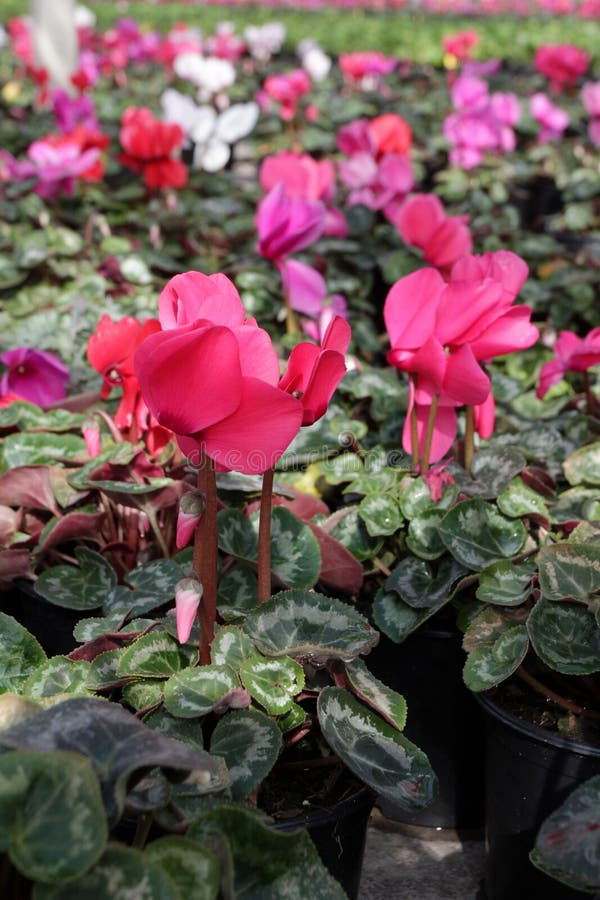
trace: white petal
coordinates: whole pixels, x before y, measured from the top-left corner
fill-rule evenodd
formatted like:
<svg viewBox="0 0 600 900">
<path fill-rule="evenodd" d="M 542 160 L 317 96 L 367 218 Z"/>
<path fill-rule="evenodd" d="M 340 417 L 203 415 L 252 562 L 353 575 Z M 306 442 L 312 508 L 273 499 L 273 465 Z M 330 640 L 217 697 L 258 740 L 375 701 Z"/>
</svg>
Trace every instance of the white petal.
<svg viewBox="0 0 600 900">
<path fill-rule="evenodd" d="M 226 164 L 230 157 L 230 149 L 228 145 L 216 139 L 212 139 L 204 145 L 197 145 L 194 155 L 194 167 L 202 169 L 207 172 L 213 173 L 222 169 Z"/>
<path fill-rule="evenodd" d="M 192 127 L 189 133 L 192 140 L 199 144 L 203 144 L 207 142 L 215 129 L 217 115 L 214 109 L 210 106 L 196 107 L 196 116 Z"/>
<path fill-rule="evenodd" d="M 229 144 L 233 144 L 249 134 L 254 128 L 257 122 L 259 114 L 259 109 L 258 104 L 251 102 L 232 105 L 220 114 L 216 127 L 216 136 Z"/>
</svg>

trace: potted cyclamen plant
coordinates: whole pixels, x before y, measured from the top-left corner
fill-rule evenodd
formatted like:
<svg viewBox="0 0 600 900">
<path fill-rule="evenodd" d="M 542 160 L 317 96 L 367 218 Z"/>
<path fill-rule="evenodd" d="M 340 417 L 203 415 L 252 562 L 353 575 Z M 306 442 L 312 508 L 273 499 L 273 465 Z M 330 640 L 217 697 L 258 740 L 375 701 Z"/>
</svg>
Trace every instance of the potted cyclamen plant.
<svg viewBox="0 0 600 900">
<path fill-rule="evenodd" d="M 350 332 L 346 321 L 334 317 L 320 346 L 303 341 L 293 349 L 283 378 L 271 339 L 245 312 L 235 286 L 224 276 L 190 272 L 172 279 L 159 298 L 159 326 L 145 325 L 146 338 L 128 322 L 135 339 L 115 367 L 115 346 L 100 359 L 101 338 L 90 344 L 89 355 L 109 382 L 123 381 L 121 429 L 100 414 L 101 440 L 85 426 L 98 454 L 66 476 L 70 489 L 107 498 L 114 525 L 117 503 L 136 511 L 134 528 L 138 533 L 145 515 L 156 546 L 170 549 L 172 538 L 182 549 L 193 535 L 193 546 L 172 557 L 134 564 L 126 535 L 116 533 L 102 554 L 80 545 L 57 565 L 42 568 L 35 587 L 47 599 L 82 610 L 101 608 L 102 615 L 82 620 L 74 631 L 80 645 L 69 657 L 53 656 L 37 669 L 45 690 L 110 692 L 152 727 L 193 742 L 206 741 L 211 753 L 225 759 L 230 773 L 225 795 L 238 802 L 257 797 L 274 814 L 281 805 L 281 780 L 267 791 L 270 770 L 297 774 L 300 794 L 291 805 L 306 812 L 307 778 L 312 796 L 318 783 L 351 814 L 353 842 L 340 857 L 330 823 L 318 823 L 335 854 L 331 866 L 351 897 L 356 895 L 367 819 L 375 792 L 416 809 L 432 800 L 436 780 L 426 756 L 402 734 L 407 710 L 402 696 L 375 680 L 359 657 L 377 644 L 378 632 L 351 605 L 310 589 L 321 579 L 333 586 L 340 573 L 325 575 L 320 546 L 342 558 L 356 586 L 356 562 L 335 539 L 304 523 L 286 506 L 271 507 L 275 464 L 302 425 L 318 421 L 343 375 Z M 179 447 L 166 476 L 148 466 L 146 454 L 123 439 L 122 430 L 142 422 L 155 436 L 167 437 L 164 454 L 173 454 L 173 434 Z M 175 786 L 169 810 L 155 815 L 161 826 L 181 831 L 196 817 L 203 802 L 194 792 Z M 262 474 L 260 509 L 253 511 L 244 498 L 256 496 Z M 114 335 L 116 324 L 103 321 L 100 332 Z M 163 613 L 175 595 L 175 617 Z M 173 497 L 183 500 L 175 523 Z M 304 813 L 295 823 L 310 825 Z M 24 413 L 17 405 L 14 422 Z"/>
</svg>

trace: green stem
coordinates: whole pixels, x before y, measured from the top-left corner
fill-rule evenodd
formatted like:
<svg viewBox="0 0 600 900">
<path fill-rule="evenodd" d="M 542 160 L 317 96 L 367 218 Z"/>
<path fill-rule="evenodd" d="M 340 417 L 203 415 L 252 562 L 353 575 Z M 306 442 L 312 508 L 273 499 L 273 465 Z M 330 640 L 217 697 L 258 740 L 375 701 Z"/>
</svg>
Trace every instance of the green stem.
<svg viewBox="0 0 600 900">
<path fill-rule="evenodd" d="M 199 609 L 200 632 L 199 665 L 208 665 L 211 661 L 211 647 L 214 636 L 216 618 L 218 542 L 217 521 L 217 501 L 216 478 L 214 464 L 203 452 L 198 477 L 198 487 L 205 497 L 205 509 L 196 527 L 194 541 L 193 568 L 203 587 L 203 594 Z"/>
<path fill-rule="evenodd" d="M 464 450 L 464 468 L 470 474 L 474 451 L 474 410 L 472 405 L 467 405 L 465 412 L 465 427 Z"/>
<path fill-rule="evenodd" d="M 271 535 L 271 516 L 274 472 L 272 468 L 263 473 L 263 478 L 261 498 L 258 541 L 258 604 L 265 602 L 271 595 L 271 549 L 270 545 Z"/>
<path fill-rule="evenodd" d="M 152 813 L 143 813 L 139 815 L 137 822 L 136 828 L 132 844 L 134 848 L 142 850 L 145 846 L 153 819 Z"/>
<path fill-rule="evenodd" d="M 425 442 L 421 463 L 421 473 L 426 472 L 428 468 L 436 416 L 439 403 L 439 395 L 436 394 L 433 398 L 427 423 Z"/>
</svg>

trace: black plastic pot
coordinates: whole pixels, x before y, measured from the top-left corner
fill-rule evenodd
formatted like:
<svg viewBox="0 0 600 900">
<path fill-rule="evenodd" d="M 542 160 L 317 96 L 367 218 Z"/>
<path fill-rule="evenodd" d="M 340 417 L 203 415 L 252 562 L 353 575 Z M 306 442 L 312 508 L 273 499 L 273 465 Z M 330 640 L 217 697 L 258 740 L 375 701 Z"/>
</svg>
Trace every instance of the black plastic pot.
<svg viewBox="0 0 600 900">
<path fill-rule="evenodd" d="M 364 786 L 358 786 L 352 793 L 327 808 L 312 807 L 304 813 L 273 823 L 276 829 L 285 832 L 306 828 L 324 864 L 330 873 L 341 885 L 350 900 L 357 900 L 362 868 L 368 823 L 375 797 L 372 791 Z M 310 896 L 310 886 L 307 886 L 307 896 Z"/>
<path fill-rule="evenodd" d="M 367 656 L 367 666 L 376 677 L 405 697 L 408 709 L 405 735 L 427 754 L 439 781 L 439 795 L 427 808 L 417 813 L 408 812 L 401 807 L 382 800 L 375 801 L 383 815 L 395 821 L 427 827 L 473 830 L 482 829 L 484 821 L 483 776 L 484 729 L 481 711 L 461 679 L 465 656 L 458 631 L 434 621 L 410 635 L 402 644 L 396 644 L 382 634 L 379 645 Z"/>
<path fill-rule="evenodd" d="M 484 712 L 487 738 L 486 757 L 486 841 L 488 850 L 485 867 L 485 895 L 488 900 L 581 900 L 591 895 L 570 888 L 544 874 L 529 862 L 529 853 L 533 847 L 537 833 L 545 818 L 558 807 L 578 784 L 600 771 L 600 747 L 571 741 L 555 733 L 528 723 L 504 709 L 488 695 L 477 695 L 477 701 Z"/>
<path fill-rule="evenodd" d="M 12 616 L 34 636 L 49 656 L 69 654 L 78 645 L 73 635 L 74 626 L 85 617 L 103 614 L 100 609 L 83 611 L 64 608 L 51 603 L 37 593 L 32 583 L 25 579 L 17 579 L 12 591 L 0 593 L 0 607 L 2 611 Z"/>
</svg>

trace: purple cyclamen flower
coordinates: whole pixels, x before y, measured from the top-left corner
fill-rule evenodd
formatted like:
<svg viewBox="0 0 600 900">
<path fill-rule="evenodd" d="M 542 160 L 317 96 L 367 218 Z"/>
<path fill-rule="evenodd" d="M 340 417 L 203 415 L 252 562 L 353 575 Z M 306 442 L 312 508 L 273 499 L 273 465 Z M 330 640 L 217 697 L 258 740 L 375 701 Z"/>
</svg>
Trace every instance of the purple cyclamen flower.
<svg viewBox="0 0 600 900">
<path fill-rule="evenodd" d="M 52 94 L 53 110 L 59 130 L 64 133 L 70 133 L 75 130 L 76 126 L 81 125 L 90 130 L 100 130 L 96 117 L 94 103 L 91 97 L 84 95 L 72 97 L 65 91 L 61 89 L 55 89 Z"/>
<path fill-rule="evenodd" d="M 0 355 L 0 360 L 7 368 L 0 381 L 0 395 L 13 394 L 40 406 L 48 405 L 64 399 L 66 395 L 66 385 L 69 379 L 69 371 L 57 357 L 46 351 L 24 347 L 20 347 L 6 352 Z"/>
</svg>

